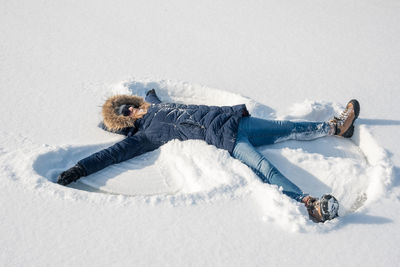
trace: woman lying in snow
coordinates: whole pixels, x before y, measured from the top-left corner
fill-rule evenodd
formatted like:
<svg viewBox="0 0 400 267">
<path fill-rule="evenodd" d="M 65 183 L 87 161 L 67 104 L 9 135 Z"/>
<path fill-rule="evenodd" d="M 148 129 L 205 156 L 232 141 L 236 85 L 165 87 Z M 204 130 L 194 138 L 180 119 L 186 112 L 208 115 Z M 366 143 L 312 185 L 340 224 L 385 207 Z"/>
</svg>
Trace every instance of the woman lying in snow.
<svg viewBox="0 0 400 267">
<path fill-rule="evenodd" d="M 304 203 L 312 220 L 316 222 L 322 222 L 333 219 L 338 216 L 339 203 L 331 194 L 324 195 L 319 199 L 309 196 L 277 170 L 255 147 L 291 139 L 298 140 L 311 140 L 322 136 L 334 135 L 349 138 L 353 135 L 354 128 L 353 124 L 359 115 L 360 107 L 357 100 L 351 100 L 339 117 L 335 117 L 327 122 L 298 122 L 267 120 L 250 117 L 245 105 L 227 106 L 222 107 L 199 105 L 189 105 L 169 103 L 163 105 L 153 89 L 147 92 L 145 100 L 140 97 L 129 95 L 117 95 L 109 98 L 103 106 L 102 113 L 106 130 L 126 135 L 127 138 L 106 149 L 100 151 L 79 161 L 75 166 L 61 173 L 58 177 L 57 183 L 64 185 L 77 181 L 80 177 L 92 174 L 110 165 L 115 164 L 156 149 L 171 140 L 176 139 L 180 140 L 199 139 L 217 147 L 227 150 L 231 155 L 251 168 L 263 182 L 276 185 L 283 188 L 283 193 L 297 201 Z"/>
</svg>

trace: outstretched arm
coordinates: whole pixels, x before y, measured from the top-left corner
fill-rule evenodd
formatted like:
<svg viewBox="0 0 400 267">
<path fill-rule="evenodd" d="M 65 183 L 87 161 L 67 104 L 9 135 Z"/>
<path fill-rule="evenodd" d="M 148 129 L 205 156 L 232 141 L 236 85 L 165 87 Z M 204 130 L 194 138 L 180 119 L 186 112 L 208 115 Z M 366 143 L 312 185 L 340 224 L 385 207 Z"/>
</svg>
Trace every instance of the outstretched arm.
<svg viewBox="0 0 400 267">
<path fill-rule="evenodd" d="M 127 138 L 117 143 L 110 147 L 95 153 L 81 160 L 73 167 L 66 171 L 65 171 L 58 176 L 57 183 L 64 185 L 66 185 L 77 180 L 83 176 L 86 176 L 96 172 L 112 164 L 115 164 L 132 158 L 147 152 L 157 149 L 158 146 L 150 142 L 145 135 L 146 134 L 138 133 L 135 135 Z"/>
</svg>

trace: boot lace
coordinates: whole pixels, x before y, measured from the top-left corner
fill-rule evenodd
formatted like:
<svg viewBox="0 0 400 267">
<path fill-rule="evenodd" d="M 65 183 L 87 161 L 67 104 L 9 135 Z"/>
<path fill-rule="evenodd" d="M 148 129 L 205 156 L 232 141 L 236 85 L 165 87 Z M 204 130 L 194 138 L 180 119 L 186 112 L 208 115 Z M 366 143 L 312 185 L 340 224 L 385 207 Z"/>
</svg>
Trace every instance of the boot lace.
<svg viewBox="0 0 400 267">
<path fill-rule="evenodd" d="M 339 127 L 343 126 L 345 121 L 346 121 L 350 114 L 352 110 L 352 108 L 350 107 L 346 107 L 346 108 L 338 117 L 334 116 L 334 118 L 330 120 L 330 122 L 336 124 L 337 127 Z"/>
</svg>

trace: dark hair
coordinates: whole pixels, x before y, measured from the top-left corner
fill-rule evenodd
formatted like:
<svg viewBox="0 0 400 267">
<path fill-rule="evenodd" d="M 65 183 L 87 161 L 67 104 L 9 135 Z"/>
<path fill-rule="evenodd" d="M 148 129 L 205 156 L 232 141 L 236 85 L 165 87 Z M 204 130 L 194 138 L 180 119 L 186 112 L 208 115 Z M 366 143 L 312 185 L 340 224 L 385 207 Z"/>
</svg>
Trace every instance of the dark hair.
<svg viewBox="0 0 400 267">
<path fill-rule="evenodd" d="M 129 108 L 134 106 L 132 105 L 122 104 L 124 105 L 119 106 L 117 109 L 117 114 L 119 115 L 128 116 L 130 115 L 130 111 Z"/>
</svg>

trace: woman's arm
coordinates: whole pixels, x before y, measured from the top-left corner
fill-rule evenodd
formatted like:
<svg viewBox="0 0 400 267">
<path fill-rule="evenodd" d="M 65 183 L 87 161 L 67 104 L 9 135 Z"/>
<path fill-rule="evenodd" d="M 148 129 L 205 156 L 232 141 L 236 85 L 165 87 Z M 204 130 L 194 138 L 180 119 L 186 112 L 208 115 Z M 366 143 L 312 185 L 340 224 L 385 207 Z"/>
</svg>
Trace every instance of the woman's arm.
<svg viewBox="0 0 400 267">
<path fill-rule="evenodd" d="M 78 162 L 86 171 L 87 175 L 94 173 L 112 164 L 114 164 L 130 159 L 134 157 L 153 150 L 159 147 L 154 145 L 147 139 L 144 133 L 138 132 L 138 133 L 119 142 L 108 148 L 102 150 L 87 157 L 83 159 Z"/>
<path fill-rule="evenodd" d="M 159 146 L 152 143 L 148 140 L 144 133 L 138 133 L 133 136 L 127 138 L 117 143 L 110 147 L 95 153 L 81 160 L 73 167 L 66 171 L 65 171 L 58 176 L 57 183 L 64 185 L 66 185 L 79 179 L 80 177 L 89 175 L 98 171 L 112 164 L 115 164 L 132 158 L 147 152 L 157 149 Z"/>
</svg>

